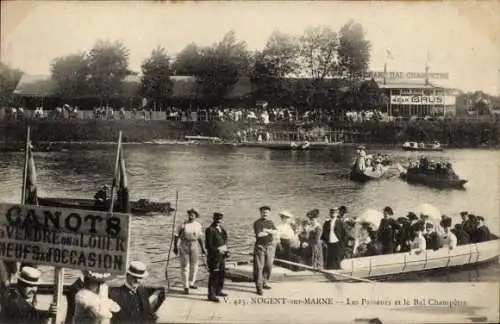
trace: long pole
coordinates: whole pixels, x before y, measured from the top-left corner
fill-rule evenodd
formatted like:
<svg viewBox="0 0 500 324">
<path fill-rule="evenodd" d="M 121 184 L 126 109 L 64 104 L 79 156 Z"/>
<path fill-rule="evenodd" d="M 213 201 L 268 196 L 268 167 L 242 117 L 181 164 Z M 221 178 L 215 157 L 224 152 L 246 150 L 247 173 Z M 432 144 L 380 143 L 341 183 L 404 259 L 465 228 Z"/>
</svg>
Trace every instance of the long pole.
<svg viewBox="0 0 500 324">
<path fill-rule="evenodd" d="M 29 152 L 31 143 L 30 136 L 30 126 L 27 126 L 27 134 L 25 146 L 25 160 L 23 174 L 22 194 L 21 197 L 21 204 L 25 204 L 26 193 L 27 173 L 29 158 Z"/>
<path fill-rule="evenodd" d="M 174 243 L 175 235 L 175 229 L 176 218 L 178 207 L 178 191 L 176 191 L 176 198 L 174 216 L 173 215 L 172 233 L 171 240 L 167 256 L 165 271 L 165 279 L 167 282 L 168 290 L 170 290 L 170 283 L 168 274 L 168 270 L 171 252 Z"/>
<path fill-rule="evenodd" d="M 121 149 L 122 133 L 120 130 L 119 135 L 117 149 L 115 164 L 112 186 L 111 191 L 111 200 L 109 208 L 109 213 L 113 212 L 114 204 L 114 190 L 116 186 L 116 177 L 118 173 L 118 171 L 120 159 Z"/>
</svg>

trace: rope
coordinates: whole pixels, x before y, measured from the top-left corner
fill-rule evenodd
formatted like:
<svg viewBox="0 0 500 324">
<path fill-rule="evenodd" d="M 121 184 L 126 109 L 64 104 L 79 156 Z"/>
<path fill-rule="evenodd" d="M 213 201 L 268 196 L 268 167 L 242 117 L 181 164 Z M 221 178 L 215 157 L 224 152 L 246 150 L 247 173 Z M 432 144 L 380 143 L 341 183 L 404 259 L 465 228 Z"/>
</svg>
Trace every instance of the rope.
<svg viewBox="0 0 500 324">
<path fill-rule="evenodd" d="M 168 274 L 168 270 L 171 252 L 173 246 L 175 235 L 175 228 L 176 218 L 178 207 L 178 191 L 176 191 L 175 211 L 174 212 L 172 228 L 172 233 L 171 240 L 167 256 L 165 272 L 165 279 L 167 282 L 167 287 L 169 291 L 170 289 L 170 283 Z"/>
</svg>

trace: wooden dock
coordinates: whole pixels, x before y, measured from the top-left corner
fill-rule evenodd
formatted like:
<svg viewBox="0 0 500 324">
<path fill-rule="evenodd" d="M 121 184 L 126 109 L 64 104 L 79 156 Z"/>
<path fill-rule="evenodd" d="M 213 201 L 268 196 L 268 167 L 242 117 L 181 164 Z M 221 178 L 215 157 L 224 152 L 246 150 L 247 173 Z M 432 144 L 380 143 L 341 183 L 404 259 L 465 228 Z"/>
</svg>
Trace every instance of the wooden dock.
<svg viewBox="0 0 500 324">
<path fill-rule="evenodd" d="M 183 295 L 179 285 L 172 288 L 158 313 L 158 323 L 302 323 L 367 323 L 371 319 L 377 318 L 383 323 L 497 323 L 499 319 L 499 283 L 373 283 L 369 284 L 363 283 L 300 282 L 274 283 L 271 290 L 266 290 L 263 296 L 256 295 L 253 284 L 227 282 L 225 289 L 229 296 L 218 303 L 208 302 L 206 286 L 201 285 L 197 290 L 192 290 L 190 295 Z M 42 296 L 41 307 L 48 307 L 51 296 Z M 434 305 L 439 302 L 444 303 L 451 300 L 452 304 Z M 67 305 L 62 305 L 64 313 Z"/>
</svg>

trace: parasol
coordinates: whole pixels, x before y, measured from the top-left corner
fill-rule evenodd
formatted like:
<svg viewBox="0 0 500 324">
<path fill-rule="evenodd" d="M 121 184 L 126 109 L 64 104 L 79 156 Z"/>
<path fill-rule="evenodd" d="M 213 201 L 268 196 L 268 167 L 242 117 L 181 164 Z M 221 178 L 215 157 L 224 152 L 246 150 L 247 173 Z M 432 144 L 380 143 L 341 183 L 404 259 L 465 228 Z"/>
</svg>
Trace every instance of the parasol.
<svg viewBox="0 0 500 324">
<path fill-rule="evenodd" d="M 429 221 L 433 221 L 434 225 L 440 224 L 439 223 L 441 219 L 441 212 L 435 207 L 429 204 L 425 203 L 420 205 L 413 211 L 417 216 L 424 215 L 429 217 Z"/>
<path fill-rule="evenodd" d="M 380 222 L 383 217 L 383 215 L 380 211 L 372 209 L 368 209 L 359 217 L 358 217 L 356 221 L 361 224 L 362 223 L 369 223 L 375 231 L 376 230 L 377 230 L 379 226 Z"/>
</svg>

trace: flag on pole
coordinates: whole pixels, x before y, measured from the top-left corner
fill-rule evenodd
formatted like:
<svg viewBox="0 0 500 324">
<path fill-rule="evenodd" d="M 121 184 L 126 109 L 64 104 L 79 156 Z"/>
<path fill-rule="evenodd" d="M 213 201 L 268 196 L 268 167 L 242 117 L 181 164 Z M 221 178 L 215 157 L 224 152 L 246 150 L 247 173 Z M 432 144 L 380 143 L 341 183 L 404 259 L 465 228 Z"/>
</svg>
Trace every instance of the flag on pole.
<svg viewBox="0 0 500 324">
<path fill-rule="evenodd" d="M 394 58 L 391 52 L 391 50 L 390 52 L 387 48 L 386 51 L 386 58 L 389 60 L 393 60 Z"/>
<path fill-rule="evenodd" d="M 117 205 L 117 209 L 113 208 L 118 212 L 125 213 L 130 213 L 130 204 L 129 197 L 128 184 L 125 163 L 123 156 L 123 150 L 120 142 L 120 146 L 118 150 L 119 158 L 118 170 L 114 177 L 113 182 L 113 188 L 117 188 L 117 200 L 116 198 Z"/>
<path fill-rule="evenodd" d="M 38 205 L 37 186 L 37 177 L 32 148 L 31 141 L 28 145 L 27 160 L 27 166 L 26 173 L 27 171 L 24 198 L 23 204 Z"/>
</svg>

